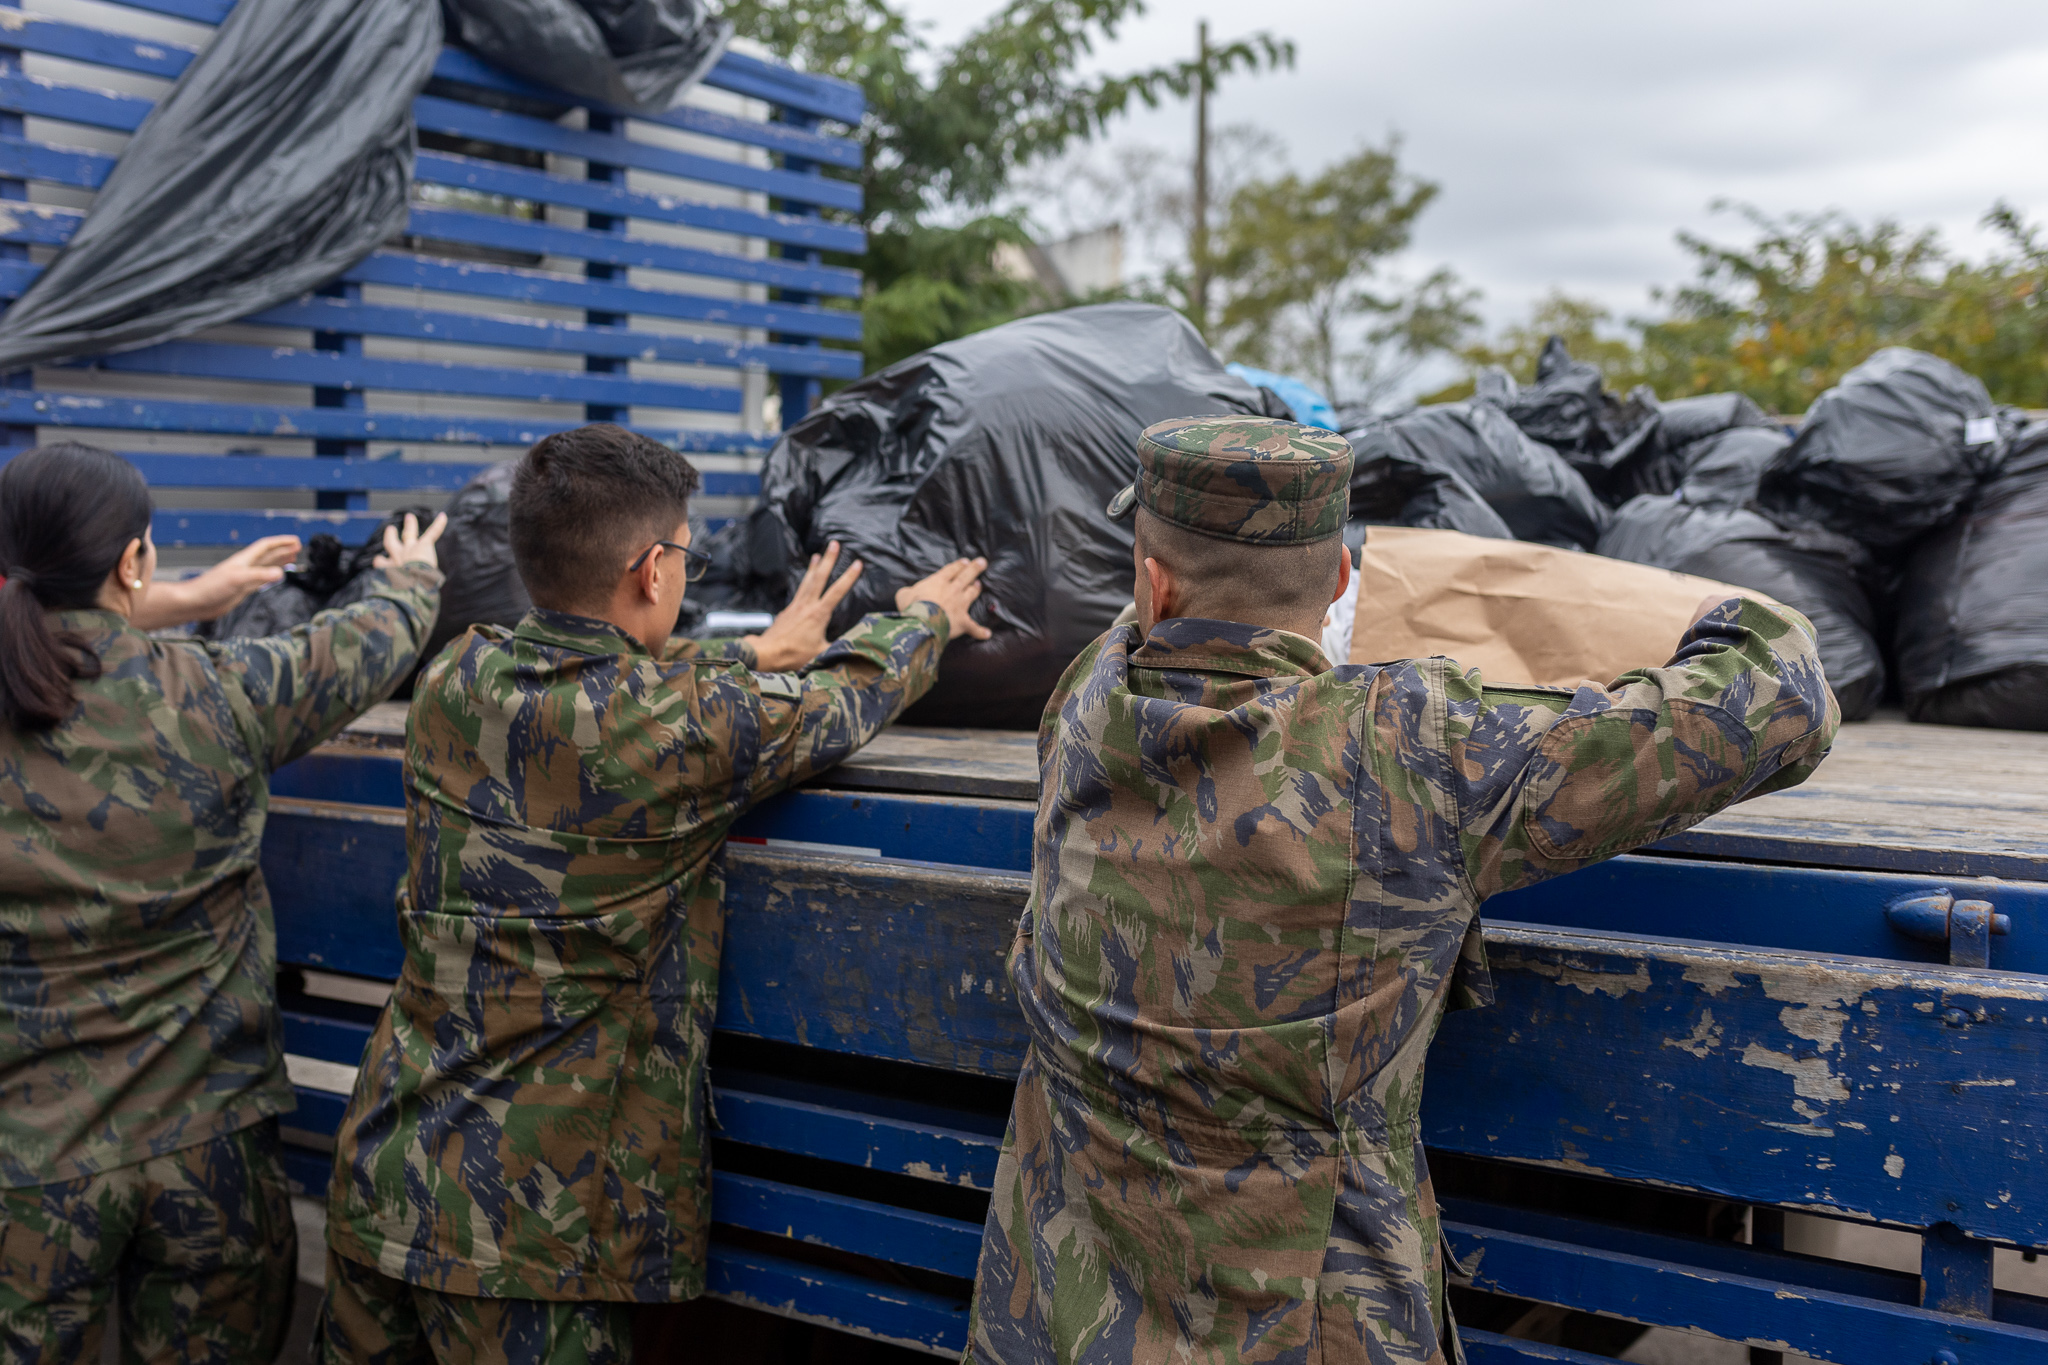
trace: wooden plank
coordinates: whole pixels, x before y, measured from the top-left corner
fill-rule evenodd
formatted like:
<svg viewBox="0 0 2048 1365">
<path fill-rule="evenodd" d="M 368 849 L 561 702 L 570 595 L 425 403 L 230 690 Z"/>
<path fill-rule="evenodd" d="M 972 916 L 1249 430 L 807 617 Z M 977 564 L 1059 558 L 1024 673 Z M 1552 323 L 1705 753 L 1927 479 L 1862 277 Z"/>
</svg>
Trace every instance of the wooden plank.
<svg viewBox="0 0 2048 1365">
<path fill-rule="evenodd" d="M 707 1294 L 725 1301 L 796 1320 L 815 1323 L 872 1340 L 957 1359 L 966 1344 L 968 1299 L 874 1280 L 757 1251 L 732 1247 L 713 1237 L 708 1267 Z"/>
<path fill-rule="evenodd" d="M 2048 979 L 1971 969 L 1924 967 L 1803 953 L 1779 953 L 1495 924 L 1486 933 L 1499 997 L 1494 1007 L 1451 1014 L 1433 1047 L 1423 1111 L 1425 1139 L 1432 1147 L 1916 1227 L 1949 1221 L 1972 1235 L 2030 1247 L 2048 1244 L 2048 1115 L 2037 1099 L 2048 1087 Z"/>
<path fill-rule="evenodd" d="M 756 1177 L 719 1172 L 713 1173 L 713 1222 L 964 1279 L 972 1279 L 982 1239 L 982 1225 L 898 1208 L 868 1200 L 850 1198 Z"/>
<path fill-rule="evenodd" d="M 1460 1339 L 1465 1351 L 1466 1365 L 1528 1365 L 1532 1362 L 1540 1362 L 1544 1365 L 1614 1365 L 1613 1358 L 1593 1355 L 1570 1348 L 1511 1338 L 1478 1329 L 1465 1328 L 1460 1330 Z"/>
<path fill-rule="evenodd" d="M 552 422 L 328 408 L 147 399 L 58 391 L 0 389 L 0 423 L 288 438 L 383 440 L 524 448 L 548 434 L 583 424 L 580 412 Z M 634 425 L 633 429 L 680 450 L 758 454 L 765 450 L 759 437 L 743 432 L 663 430 Z"/>
<path fill-rule="evenodd" d="M 1002 1136 L 955 1126 L 971 1116 L 948 1116 L 952 1121 L 902 1118 L 866 1112 L 867 1096 L 842 1090 L 827 1104 L 761 1092 L 767 1078 L 738 1078 L 719 1066 L 715 1042 L 711 1064 L 722 1082 L 713 1087 L 718 1136 L 723 1140 L 985 1191 L 991 1189 Z"/>
<path fill-rule="evenodd" d="M 1036 736 L 1028 733 L 898 725 L 884 731 L 866 747 L 837 767 L 820 782 L 829 787 L 954 794 L 1036 800 L 1039 786 Z"/>
<path fill-rule="evenodd" d="M 1665 1326 L 1845 1365 L 1925 1365 L 1943 1351 L 1978 1365 L 2030 1365 L 2048 1354 L 2048 1333 L 2021 1326 L 1939 1314 L 1919 1308 L 1815 1290 L 1793 1291 L 1777 1281 L 1702 1271 L 1692 1266 L 1583 1247 L 1445 1220 L 1444 1234 L 1475 1287 L 1647 1324 Z"/>
<path fill-rule="evenodd" d="M 1850 868 L 2048 880 L 2048 734 L 1920 724 L 1889 717 L 1845 726 L 1832 752 L 1810 780 L 1796 788 L 1733 808 L 1659 848 L 1729 857 L 1761 857 Z"/>
</svg>

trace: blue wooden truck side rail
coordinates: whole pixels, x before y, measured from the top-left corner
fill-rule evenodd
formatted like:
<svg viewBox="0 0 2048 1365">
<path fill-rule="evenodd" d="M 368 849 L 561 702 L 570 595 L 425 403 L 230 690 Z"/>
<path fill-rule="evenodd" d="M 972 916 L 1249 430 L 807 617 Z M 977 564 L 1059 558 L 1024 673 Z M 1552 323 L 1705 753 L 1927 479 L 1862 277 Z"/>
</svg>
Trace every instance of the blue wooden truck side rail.
<svg viewBox="0 0 2048 1365">
<path fill-rule="evenodd" d="M 579 104 L 446 48 L 414 110 L 422 141 L 408 232 L 322 289 L 208 333 L 135 351 L 34 368 L 0 378 L 0 458 L 61 432 L 130 453 L 157 489 L 235 489 L 234 507 L 163 507 L 154 532 L 160 547 L 232 546 L 265 534 L 326 532 L 359 543 L 384 516 L 371 503 L 433 499 L 466 483 L 481 460 L 513 454 L 544 434 L 592 420 L 618 420 L 685 450 L 736 457 L 711 475 L 712 497 L 752 497 L 762 383 L 777 384 L 797 416 L 820 381 L 860 374 L 859 271 L 820 263 L 821 252 L 861 253 L 863 230 L 821 214 L 860 208 L 860 185 L 833 173 L 860 167 L 860 144 L 822 125 L 857 125 L 864 105 L 858 88 L 731 52 L 705 78 L 710 95 L 653 118 Z M 231 9 L 231 0 L 124 0 L 132 31 L 22 13 L 0 35 L 0 303 L 19 296 L 84 217 L 79 198 L 100 186 L 118 157 L 107 149 L 141 125 L 158 91 L 190 62 L 196 46 L 161 36 L 165 26 L 198 40 Z"/>
<path fill-rule="evenodd" d="M 1451 1244 L 1479 1289 L 1856 1365 L 2048 1360 L 2048 1300 L 1992 1289 L 1992 1249 L 2048 1247 L 2048 942 L 2048 883 L 1722 862 L 1668 852 L 1628 857 L 1489 904 L 1488 945 L 1500 990 L 1496 1006 L 1451 1016 L 1432 1055 L 1424 1124 L 1437 1154 L 1610 1181 L 1614 1190 L 1682 1191 L 1922 1232 L 1922 1276 L 1661 1231 L 1496 1198 L 1446 1198 Z M 856 764 L 754 812 L 728 847 L 730 920 L 712 1072 L 718 1139 L 712 1286 L 723 1297 L 948 1355 L 964 1342 L 965 1300 L 1023 1033 L 1003 963 L 1028 886 L 1030 802 L 1014 797 L 886 791 L 888 758 Z M 389 893 L 405 859 L 394 750 L 363 739 L 279 773 L 264 864 L 278 906 L 280 953 L 331 998 L 341 977 L 387 981 L 400 965 Z M 293 1124 L 305 1182 L 325 1180 L 319 1136 L 332 1125 L 374 1011 L 307 993 L 286 1018 L 287 1049 L 308 1077 Z M 1944 904 L 1987 900 L 2009 921 L 1989 968 L 1950 966 L 1948 945 L 1913 936 L 1887 907 Z M 1592 1361 L 1602 1358 L 1473 1331 L 1474 1361 Z M 913 766 L 894 773 L 906 785 L 948 785 Z M 890 734 L 879 749 L 924 743 L 916 734 Z M 1854 939 L 1849 953 L 1816 945 L 1840 934 Z"/>
</svg>

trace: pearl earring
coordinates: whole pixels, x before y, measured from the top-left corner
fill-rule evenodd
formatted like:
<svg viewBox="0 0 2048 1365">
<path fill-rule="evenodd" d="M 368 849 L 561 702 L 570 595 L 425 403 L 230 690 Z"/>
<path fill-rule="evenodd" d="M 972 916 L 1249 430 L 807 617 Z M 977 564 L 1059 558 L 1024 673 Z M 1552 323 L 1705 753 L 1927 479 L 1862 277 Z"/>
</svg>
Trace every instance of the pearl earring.
<svg viewBox="0 0 2048 1365">
<path fill-rule="evenodd" d="M 142 589 L 144 585 L 143 580 L 136 578 L 132 584 L 133 588 L 138 591 Z"/>
</svg>

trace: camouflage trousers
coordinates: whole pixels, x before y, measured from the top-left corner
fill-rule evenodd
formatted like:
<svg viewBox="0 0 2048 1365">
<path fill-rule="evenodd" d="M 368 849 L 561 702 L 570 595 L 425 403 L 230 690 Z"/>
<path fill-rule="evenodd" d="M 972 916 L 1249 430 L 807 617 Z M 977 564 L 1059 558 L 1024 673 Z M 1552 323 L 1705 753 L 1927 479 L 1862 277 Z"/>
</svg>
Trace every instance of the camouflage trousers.
<svg viewBox="0 0 2048 1365">
<path fill-rule="evenodd" d="M 111 1303 L 118 1297 L 123 1362 L 208 1362 L 217 1365 L 270 1365 L 288 1329 L 296 1277 L 296 1231 L 279 1154 L 276 1119 L 130 1166 L 54 1184 L 0 1189 L 0 1362 L 14 1365 L 98 1362 Z"/>
<path fill-rule="evenodd" d="M 633 1356 L 633 1331 L 639 1305 L 623 1302 L 530 1300 L 466 1296 L 415 1286 L 330 1251 L 327 1257 L 327 1286 L 315 1356 L 324 1365 L 625 1365 Z"/>
</svg>

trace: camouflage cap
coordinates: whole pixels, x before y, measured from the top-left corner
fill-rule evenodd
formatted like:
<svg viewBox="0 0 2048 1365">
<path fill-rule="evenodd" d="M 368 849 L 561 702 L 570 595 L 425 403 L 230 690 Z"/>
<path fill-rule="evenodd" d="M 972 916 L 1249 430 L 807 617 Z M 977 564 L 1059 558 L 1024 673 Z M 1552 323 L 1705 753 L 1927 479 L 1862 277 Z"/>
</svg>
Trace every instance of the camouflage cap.
<svg viewBox="0 0 2048 1365">
<path fill-rule="evenodd" d="M 1168 419 L 1144 429 L 1137 443 L 1139 478 L 1108 503 L 1108 515 L 1119 520 L 1140 506 L 1170 523 L 1213 537 L 1265 544 L 1313 543 L 1341 534 L 1347 517 L 1352 457 L 1350 443 L 1336 433 L 1272 418 L 1226 415 Z"/>
</svg>

